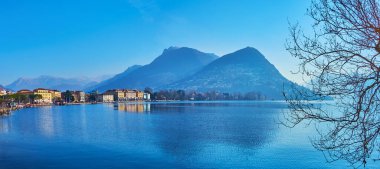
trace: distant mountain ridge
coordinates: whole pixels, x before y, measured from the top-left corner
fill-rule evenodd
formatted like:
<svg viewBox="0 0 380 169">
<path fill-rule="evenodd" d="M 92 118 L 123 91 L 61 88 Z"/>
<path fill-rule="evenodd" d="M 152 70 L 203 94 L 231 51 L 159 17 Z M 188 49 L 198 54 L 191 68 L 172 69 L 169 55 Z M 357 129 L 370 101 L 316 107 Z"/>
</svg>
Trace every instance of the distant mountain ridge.
<svg viewBox="0 0 380 169">
<path fill-rule="evenodd" d="M 23 89 L 27 89 L 32 90 L 36 88 L 45 88 L 61 90 L 61 91 L 66 90 L 82 90 L 87 87 L 92 86 L 98 83 L 98 81 L 104 80 L 104 78 L 108 78 L 110 76 L 102 76 L 94 78 L 83 77 L 73 78 L 63 78 L 44 75 L 43 75 L 36 78 L 20 78 L 15 81 L 12 83 L 6 86 L 6 88 L 11 90 L 16 91 Z"/>
<path fill-rule="evenodd" d="M 135 70 L 128 71 L 130 68 L 126 71 L 91 88 L 91 90 L 97 90 L 101 92 L 105 91 L 109 89 L 122 88 L 143 89 L 146 87 L 157 88 L 174 82 L 193 74 L 199 70 L 204 66 L 211 62 L 217 58 L 217 56 L 213 54 L 201 52 L 195 49 L 184 47 L 171 47 L 164 50 L 163 53 L 149 64 L 133 69 Z"/>
</svg>

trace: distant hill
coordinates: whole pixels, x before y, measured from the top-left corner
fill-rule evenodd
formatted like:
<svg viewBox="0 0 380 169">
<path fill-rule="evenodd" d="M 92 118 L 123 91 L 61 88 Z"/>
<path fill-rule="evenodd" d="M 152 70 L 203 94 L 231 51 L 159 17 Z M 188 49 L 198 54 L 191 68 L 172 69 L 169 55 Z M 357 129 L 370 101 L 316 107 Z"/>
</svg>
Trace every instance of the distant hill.
<svg viewBox="0 0 380 169">
<path fill-rule="evenodd" d="M 142 89 L 146 87 L 157 88 L 174 82 L 193 74 L 198 71 L 204 66 L 208 64 L 217 58 L 217 56 L 213 54 L 205 53 L 199 51 L 191 48 L 183 47 L 179 48 L 175 47 L 171 47 L 164 50 L 162 54 L 149 64 L 140 67 L 136 67 L 132 70 L 128 69 L 124 72 L 91 88 L 93 90 L 98 90 L 102 92 L 109 89 L 121 88 Z"/>
<path fill-rule="evenodd" d="M 283 77 L 280 73 L 259 51 L 251 47 L 247 47 L 230 54 L 228 54 L 214 61 L 206 66 L 201 70 L 193 75 L 171 84 L 163 87 L 167 89 L 179 89 L 201 91 L 237 92 L 245 93 L 246 92 L 257 92 L 262 94 L 271 99 L 282 99 L 283 86 L 289 86 L 295 84 Z"/>
<path fill-rule="evenodd" d="M 87 87 L 92 86 L 98 83 L 97 80 L 105 80 L 102 78 L 107 78 L 110 76 L 105 76 L 94 78 L 81 77 L 77 78 L 64 78 L 49 76 L 47 76 L 43 75 L 45 76 L 40 76 L 36 78 L 20 78 L 18 79 L 14 82 L 9 85 L 5 87 L 11 90 L 16 91 L 23 89 L 27 89 L 32 90 L 36 88 L 45 88 L 61 90 L 61 91 L 68 90 L 82 90 Z"/>
</svg>

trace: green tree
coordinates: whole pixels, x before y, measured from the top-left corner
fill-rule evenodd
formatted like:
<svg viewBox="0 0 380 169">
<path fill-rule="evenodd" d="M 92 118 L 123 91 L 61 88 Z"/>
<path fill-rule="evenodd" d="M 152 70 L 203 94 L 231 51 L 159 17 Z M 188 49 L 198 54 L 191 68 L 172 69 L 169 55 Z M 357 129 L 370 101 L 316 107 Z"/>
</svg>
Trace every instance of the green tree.
<svg viewBox="0 0 380 169">
<path fill-rule="evenodd" d="M 177 90 L 176 93 L 176 100 L 185 100 L 186 98 L 186 94 L 184 90 Z"/>
<path fill-rule="evenodd" d="M 30 94 L 29 96 L 28 94 L 29 102 L 30 103 L 34 103 L 38 100 L 42 99 L 42 95 L 36 94 Z"/>
<path fill-rule="evenodd" d="M 147 86 L 144 90 L 144 94 L 145 93 L 153 94 L 153 89 L 152 89 L 148 87 Z"/>
<path fill-rule="evenodd" d="M 74 101 L 74 97 L 70 91 L 68 90 L 63 93 L 63 94 L 65 101 L 65 102 L 69 103 Z"/>
</svg>

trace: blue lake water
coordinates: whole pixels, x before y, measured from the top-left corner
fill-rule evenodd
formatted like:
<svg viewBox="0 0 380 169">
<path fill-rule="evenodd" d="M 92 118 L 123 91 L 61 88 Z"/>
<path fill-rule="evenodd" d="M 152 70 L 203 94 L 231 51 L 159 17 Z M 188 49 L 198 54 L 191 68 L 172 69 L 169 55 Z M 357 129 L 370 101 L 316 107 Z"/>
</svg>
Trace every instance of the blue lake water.
<svg viewBox="0 0 380 169">
<path fill-rule="evenodd" d="M 110 104 L 82 105 L 45 107 L 23 109 L 14 113 L 10 116 L 0 118 L 0 169 L 9 169 L 28 168 L 32 169 L 55 168 L 189 168 L 298 168 L 302 169 L 315 168 L 345 168 L 349 166 L 346 162 L 340 161 L 333 163 L 327 163 L 322 153 L 312 148 L 309 138 L 315 136 L 313 127 L 306 128 L 302 125 L 291 129 L 279 125 L 278 121 L 284 111 L 288 111 L 285 104 L 280 102 L 179 102 L 173 103 L 120 104 L 117 106 Z M 379 167 L 370 163 L 369 168 Z"/>
</svg>

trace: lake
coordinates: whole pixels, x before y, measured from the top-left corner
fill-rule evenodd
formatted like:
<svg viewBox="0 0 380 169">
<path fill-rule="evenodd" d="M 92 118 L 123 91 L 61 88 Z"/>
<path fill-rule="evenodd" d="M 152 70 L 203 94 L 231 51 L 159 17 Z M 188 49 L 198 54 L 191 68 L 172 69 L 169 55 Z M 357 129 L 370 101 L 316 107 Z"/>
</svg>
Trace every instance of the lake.
<svg viewBox="0 0 380 169">
<path fill-rule="evenodd" d="M 117 105 L 111 104 L 79 105 L 43 107 L 23 109 L 15 112 L 10 116 L 0 118 L 0 169 L 13 169 L 26 168 L 35 169 L 52 168 L 56 169 L 63 168 L 172 168 L 294 168 L 306 169 L 311 168 L 345 168 L 349 166 L 344 160 L 327 164 L 323 154 L 312 147 L 309 138 L 315 135 L 314 128 L 302 125 L 291 129 L 278 124 L 283 112 L 288 110 L 284 102 L 260 102 L 187 102 L 127 104 L 122 102 Z M 369 164 L 368 168 L 380 168 L 374 164 Z"/>
</svg>

